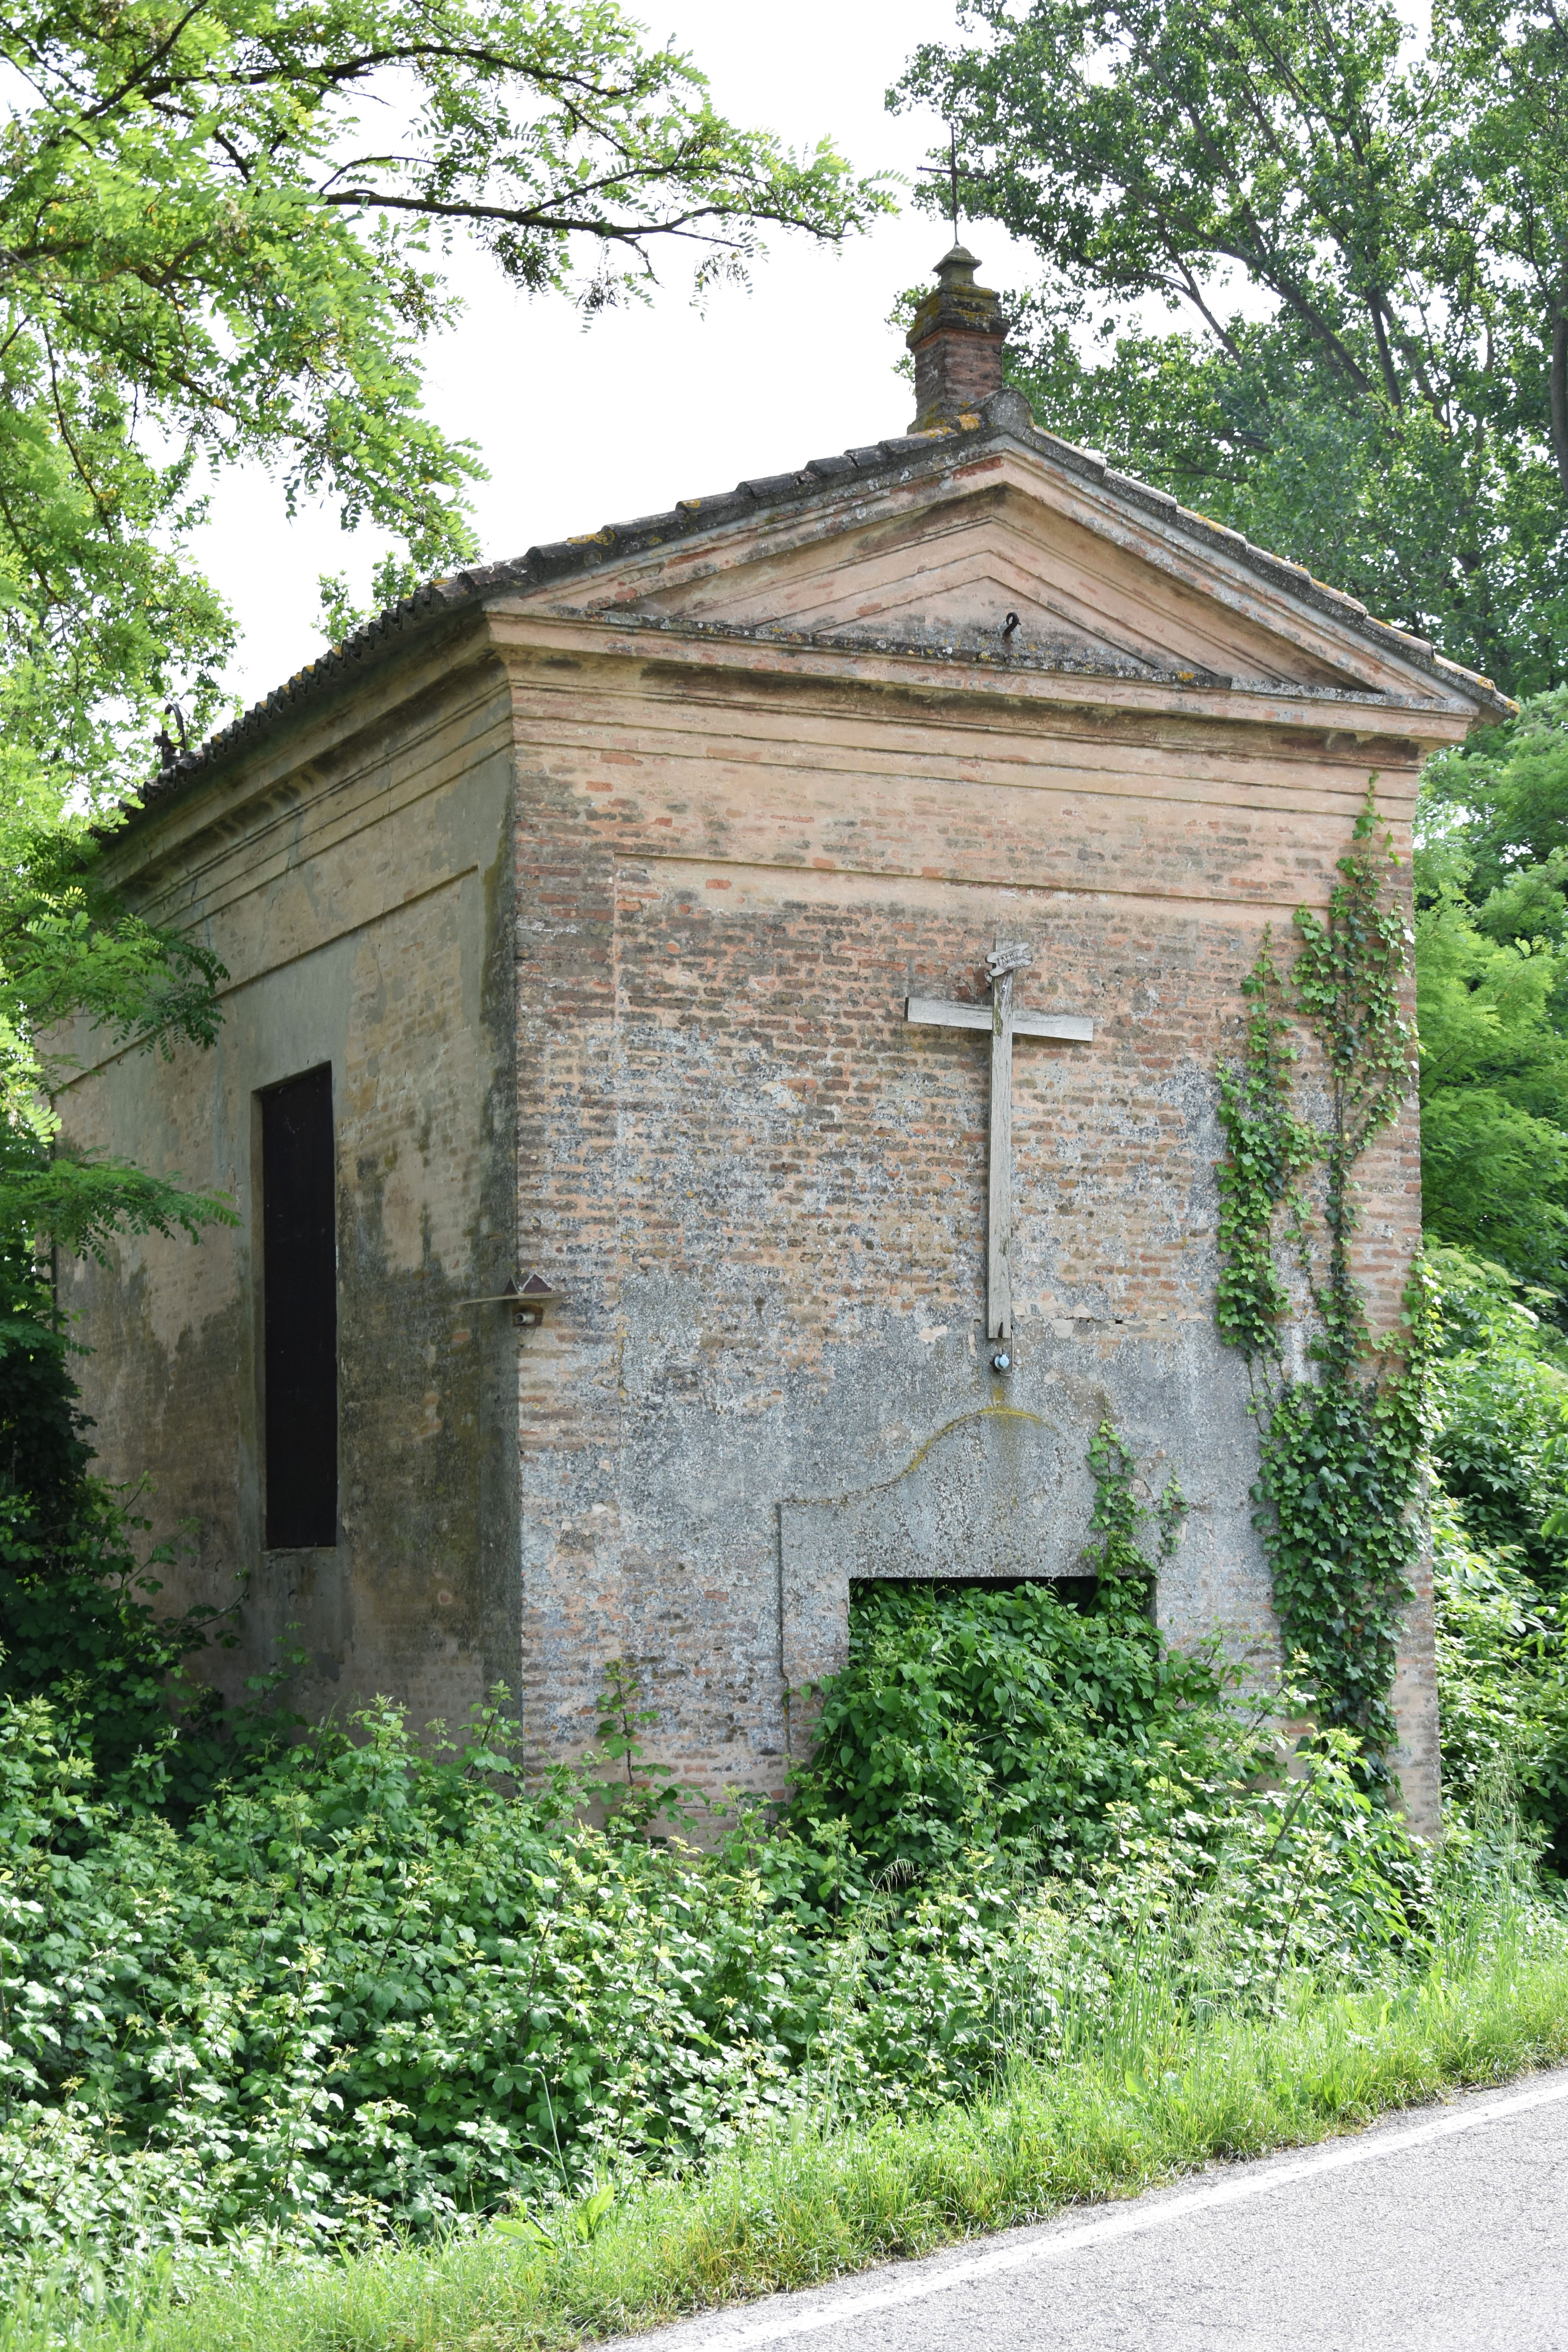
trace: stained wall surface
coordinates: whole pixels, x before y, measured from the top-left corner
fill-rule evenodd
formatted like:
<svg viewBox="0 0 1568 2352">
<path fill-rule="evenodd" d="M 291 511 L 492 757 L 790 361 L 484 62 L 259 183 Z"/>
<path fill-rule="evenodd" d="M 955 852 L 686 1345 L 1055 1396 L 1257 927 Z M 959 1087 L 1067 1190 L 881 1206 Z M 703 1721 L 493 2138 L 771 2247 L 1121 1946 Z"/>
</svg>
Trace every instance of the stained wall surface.
<svg viewBox="0 0 1568 2352">
<path fill-rule="evenodd" d="M 462 1717 L 492 1680 L 517 1681 L 515 1353 L 506 1311 L 461 1302 L 500 1289 L 512 1265 L 513 1118 L 510 816 L 512 774 L 510 709 L 495 664 L 451 656 L 425 690 L 268 746 L 263 760 L 139 829 L 134 889 L 149 913 L 191 925 L 228 967 L 222 1030 L 213 1051 L 93 1062 L 59 1099 L 68 1134 L 230 1195 L 240 1223 L 203 1239 L 128 1243 L 108 1272 L 76 1261 L 62 1293 L 90 1348 L 82 1383 L 105 1475 L 149 1480 L 153 1533 L 182 1549 L 164 1597 L 235 1606 L 238 1648 L 209 1653 L 204 1669 L 228 1685 L 297 1654 L 288 1696 L 310 1717 L 388 1693 L 426 1718 Z M 259 1090 L 325 1062 L 331 1066 L 336 1156 L 340 1427 L 339 1543 L 313 1551 L 266 1550 L 260 1457 Z"/>
<path fill-rule="evenodd" d="M 900 687 L 851 663 L 816 679 L 734 653 L 664 658 L 593 629 L 520 620 L 510 657 L 519 763 L 520 1228 L 523 1255 L 551 1266 L 566 1304 L 521 1354 L 524 1654 L 530 1719 L 545 1748 L 582 1742 L 605 1660 L 636 1658 L 666 1747 L 707 1784 L 780 1788 L 793 1737 L 782 1690 L 839 1662 L 846 1591 L 819 1591 L 823 1506 L 854 1519 L 857 1574 L 931 1572 L 910 1533 L 936 1440 L 1049 1452 L 1075 1528 L 1053 1527 L 1039 1564 L 1057 1567 L 1087 1530 L 1086 1447 L 1103 1417 L 1124 1433 L 1154 1486 L 1177 1474 L 1193 1507 L 1159 1614 L 1178 1642 L 1218 1633 L 1261 1671 L 1277 1657 L 1277 1633 L 1248 1497 L 1258 1459 L 1243 1364 L 1215 1333 L 1216 1063 L 1239 1043 L 1240 986 L 1270 926 L 1283 947 L 1298 905 L 1323 908 L 1374 766 L 1397 847 L 1407 836 L 1419 747 L 1255 710 L 1248 722 Z M 1034 948 L 1020 1002 L 1092 1015 L 1093 1044 L 1016 1046 L 1016 1370 L 996 1377 L 984 1338 L 986 1037 L 908 1025 L 905 994 L 984 998 L 984 954 L 999 935 Z M 1393 1319 L 1420 1219 L 1414 1117 L 1368 1160 L 1359 1262 L 1379 1318 Z M 1419 1813 L 1436 1789 L 1428 1603 L 1415 1615 L 1400 1692 L 1408 1790 Z M 949 1572 L 1018 1572 L 984 1502 L 960 1528 Z"/>
</svg>

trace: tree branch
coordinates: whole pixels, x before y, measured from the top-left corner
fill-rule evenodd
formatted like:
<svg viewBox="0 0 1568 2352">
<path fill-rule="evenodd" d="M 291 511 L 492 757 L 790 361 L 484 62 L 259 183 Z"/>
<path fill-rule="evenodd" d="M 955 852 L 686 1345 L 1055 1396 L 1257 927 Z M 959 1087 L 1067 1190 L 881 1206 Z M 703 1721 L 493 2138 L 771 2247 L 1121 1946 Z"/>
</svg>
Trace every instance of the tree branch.
<svg viewBox="0 0 1568 2352">
<path fill-rule="evenodd" d="M 170 53 L 187 26 L 201 11 L 205 0 L 191 0 L 191 4 L 145 59 L 128 75 L 115 89 L 95 105 L 85 110 L 84 120 L 97 120 L 112 111 L 135 89 L 145 85 L 154 66 Z"/>
<path fill-rule="evenodd" d="M 372 206 L 437 218 L 493 222 L 510 226 L 565 234 L 580 232 L 606 241 L 636 246 L 648 236 L 673 236 L 710 243 L 739 243 L 740 237 L 694 230 L 691 225 L 703 219 L 776 218 L 781 226 L 800 226 L 824 236 L 831 233 L 782 214 L 767 214 L 738 198 L 732 205 L 721 202 L 694 206 L 666 220 L 620 224 L 568 214 L 557 214 L 534 207 L 511 207 L 475 203 L 445 204 L 433 198 L 403 195 L 372 188 L 321 192 L 321 201 L 334 206 Z M 644 174 L 616 173 L 614 178 L 666 176 L 652 167 Z"/>
</svg>

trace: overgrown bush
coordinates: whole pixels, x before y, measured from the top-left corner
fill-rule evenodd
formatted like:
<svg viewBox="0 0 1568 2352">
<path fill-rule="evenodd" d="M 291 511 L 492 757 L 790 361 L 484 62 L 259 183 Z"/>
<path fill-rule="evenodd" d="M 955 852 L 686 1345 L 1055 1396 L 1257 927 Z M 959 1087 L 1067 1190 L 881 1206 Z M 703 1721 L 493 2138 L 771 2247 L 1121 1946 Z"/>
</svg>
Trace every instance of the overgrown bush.
<svg viewBox="0 0 1568 2352">
<path fill-rule="evenodd" d="M 1202 1790 L 1257 1770 L 1258 1723 L 1245 1722 L 1230 1701 L 1238 1678 L 1215 1648 L 1188 1655 L 1167 1647 L 1151 1618 L 1156 1570 L 1142 1543 L 1151 1519 L 1159 1559 L 1173 1551 L 1185 1504 L 1173 1482 L 1152 1509 L 1139 1500 L 1132 1456 L 1108 1424 L 1090 1444 L 1096 1501 L 1077 1604 L 1046 1581 L 1006 1586 L 862 1585 L 852 1605 L 848 1664 L 824 1695 L 813 1761 L 796 1775 L 794 1816 L 807 1836 L 839 1824 L 866 1867 L 923 1875 L 976 1846 L 1041 1863 L 1068 1875 L 1107 1850 L 1119 1812 L 1166 1814 L 1172 1786 Z"/>
<path fill-rule="evenodd" d="M 858 1853 L 873 1873 L 893 1865 L 922 1875 L 975 1845 L 1030 1853 L 1068 1877 L 1110 1848 L 1120 1808 L 1161 1819 L 1178 1782 L 1197 1790 L 1256 1766 L 1257 1729 L 1230 1703 L 1235 1676 L 1211 1652 L 1186 1655 L 1165 1646 L 1141 1601 L 1115 1580 L 1102 1580 L 1083 1609 L 1044 1582 L 997 1588 L 880 1584 L 861 1588 L 852 1611 L 849 1663 L 824 1699 L 815 1761 L 798 1776 L 795 1816 L 805 1832 L 844 1822 Z"/>
<path fill-rule="evenodd" d="M 1444 1342 L 1431 1368 L 1435 1483 L 1431 1498 L 1443 1772 L 1450 1804 L 1463 1810 L 1489 1784 L 1504 1783 L 1552 1870 L 1568 1875 L 1568 1373 L 1561 1328 L 1503 1269 L 1457 1250 L 1432 1254 Z"/>
<path fill-rule="evenodd" d="M 1 2273 L 113 2260 L 129 2246 L 330 2249 L 394 2223 L 424 2232 L 524 2200 L 536 2207 L 599 2176 L 700 2164 L 770 2116 L 806 2108 L 817 2118 L 960 2099 L 994 2083 L 1010 2050 L 1059 2055 L 1107 2023 L 1131 1961 L 1205 2006 L 1267 2008 L 1307 1969 L 1364 1979 L 1410 1941 L 1418 1893 L 1387 1874 L 1395 1833 L 1329 1760 L 1300 1789 L 1237 1799 L 1230 1836 L 1179 1807 L 1156 1835 L 1123 1814 L 1089 1879 L 1042 1886 L 986 1866 L 853 1899 L 826 1927 L 816 1906 L 821 1853 L 742 1825 L 707 1855 L 583 1825 L 560 1811 L 567 1786 L 530 1800 L 506 1789 L 497 1750 L 430 1758 L 387 1711 L 357 1726 L 362 1743 L 296 1750 L 265 1792 L 216 1802 L 181 1834 L 153 1815 L 100 1815 L 38 1706 L 8 1713 L 0 1756 L 8 1872 L 0 1916 L 0 1987 L 8 2023 L 0 2177 L 11 2182 Z"/>
<path fill-rule="evenodd" d="M 166 1762 L 208 1735 L 171 1720 L 146 1654 L 145 1717 L 128 1761 L 103 1736 L 104 1698 L 125 1659 L 0 1711 L 0 2281 L 82 2280 L 132 2257 L 222 2264 L 268 2251 L 314 2255 L 396 2229 L 429 2235 L 522 2205 L 540 2214 L 600 2179 L 705 2167 L 731 2143 L 790 2115 L 822 2122 L 973 2099 L 1021 2054 L 1047 2064 L 1099 2045 L 1141 1986 L 1174 2015 L 1287 2014 L 1307 1983 L 1380 1982 L 1418 1960 L 1434 1928 L 1431 1862 L 1356 1780 L 1353 1739 L 1333 1731 L 1292 1758 L 1216 1655 L 1170 1652 L 1150 1617 L 1155 1562 L 1177 1539 L 1180 1494 L 1142 1503 L 1126 1448 L 1106 1429 L 1096 1438 L 1092 1598 L 1080 1609 L 1052 1588 L 867 1588 L 854 1601 L 849 1668 L 822 1696 L 822 1748 L 782 1822 L 742 1806 L 695 1827 L 641 1760 L 636 1675 L 616 1671 L 599 1763 L 524 1788 L 514 1729 L 494 1710 L 454 1747 L 415 1737 L 396 1708 L 379 1704 L 340 1730 L 248 1752 L 243 1771 L 173 1802 Z M 13 1572 L 60 1575 L 55 1537 Z"/>
<path fill-rule="evenodd" d="M 1458 1249 L 1431 1252 L 1430 1262 L 1441 1316 L 1442 1345 L 1432 1365 L 1435 1466 L 1443 1487 L 1455 1502 L 1469 1542 L 1486 1550 L 1503 1547 L 1546 1591 L 1555 1591 L 1568 1573 L 1568 1362 L 1561 1328 L 1543 1311 L 1557 1303 L 1514 1282 L 1503 1269 Z"/>
<path fill-rule="evenodd" d="M 1128 1692 L 1131 1796 L 1110 1796 L 1098 1833 L 1038 1849 L 1075 1875 L 1034 1867 L 1030 1835 L 1008 1845 L 982 1810 L 924 1872 L 884 1867 L 818 1787 L 812 1816 L 778 1830 L 742 1811 L 705 1851 L 648 1834 L 647 1808 L 634 1801 L 594 1828 L 583 1808 L 614 1797 L 610 1781 L 563 1773 L 531 1794 L 518 1789 L 509 1726 L 491 1718 L 460 1749 L 431 1749 L 387 1706 L 275 1759 L 244 1790 L 216 1794 L 184 1824 L 102 1801 L 44 1702 L 0 1707 L 1 2179 L 12 2182 L 0 2275 L 116 2260 L 127 2247 L 326 2249 L 395 2225 L 423 2232 L 523 2201 L 537 2209 L 601 2176 L 697 2166 L 770 2117 L 807 2109 L 816 2120 L 972 2096 L 1021 2050 L 1058 2057 L 1103 2027 L 1140 1969 L 1184 2004 L 1269 2011 L 1306 1972 L 1363 1979 L 1421 1943 L 1427 1909 L 1423 1866 L 1393 1818 L 1361 1794 L 1331 1743 L 1302 1779 L 1252 1789 L 1195 1773 L 1193 1741 L 1141 1737 L 1153 1638 L 1141 1615 L 1120 1632 L 1061 1608 L 1033 1618 L 1034 1670 L 1044 1681 L 1051 1650 L 1083 1665 L 1079 1629 L 1092 1626 L 1105 1693 Z M 961 1651 L 973 1595 L 934 1596 L 937 1633 Z"/>
<path fill-rule="evenodd" d="M 226 1709 L 215 1690 L 188 1672 L 193 1657 L 232 1640 L 223 1613 L 208 1605 L 161 1613 L 155 1601 L 174 1556 L 171 1547 L 146 1548 L 147 1525 L 131 1496 L 90 1475 L 91 1444 L 71 1371 L 72 1344 L 23 1243 L 0 1232 L 0 1695 L 48 1699 L 63 1736 L 93 1763 L 100 1794 L 184 1816 L 219 1784 L 272 1753 L 289 1727 L 259 1681 L 247 1705 Z"/>
<path fill-rule="evenodd" d="M 96 1803 L 85 1764 L 63 1751 L 46 1705 L 0 1714 L 0 1825 L 8 1864 L 0 1899 L 0 1979 L 8 2045 L 0 2064 L 8 2143 L 66 2148 L 58 2117 L 119 2150 L 179 2158 L 188 2175 L 186 2206 L 206 2232 L 265 2231 L 319 2243 L 377 2211 L 415 2226 L 495 2201 L 539 2175 L 576 2179 L 608 2151 L 699 2153 L 775 2096 L 807 2038 L 792 1923 L 757 1874 L 720 1854 L 698 1867 L 635 1834 L 604 1834 L 562 1818 L 577 1788 L 530 1801 L 508 1789 L 509 1757 L 488 1746 L 427 1753 L 391 1708 L 359 1717 L 353 1733 L 298 1746 L 243 1793 L 219 1795 L 179 1832 L 159 1817 Z"/>
<path fill-rule="evenodd" d="M 1539 1833 L 1547 1863 L 1561 1874 L 1568 1874 L 1568 1595 L 1545 1592 L 1525 1569 L 1517 1547 L 1476 1548 L 1454 1502 L 1439 1489 L 1433 1497 L 1434 1568 L 1437 1618 L 1436 1647 L 1445 1784 L 1450 1806 L 1463 1811 L 1489 1782 L 1508 1787 L 1524 1822 Z"/>
</svg>

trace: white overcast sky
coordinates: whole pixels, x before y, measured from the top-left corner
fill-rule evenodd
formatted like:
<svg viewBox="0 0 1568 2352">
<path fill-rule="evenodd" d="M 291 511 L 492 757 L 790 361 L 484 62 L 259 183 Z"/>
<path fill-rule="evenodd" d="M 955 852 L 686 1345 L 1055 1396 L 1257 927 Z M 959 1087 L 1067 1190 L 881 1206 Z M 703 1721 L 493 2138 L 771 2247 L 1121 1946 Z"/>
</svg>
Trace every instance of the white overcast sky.
<svg viewBox="0 0 1568 2352">
<path fill-rule="evenodd" d="M 672 251 L 651 310 L 635 307 L 585 327 L 566 301 L 516 296 L 483 256 L 458 250 L 450 274 L 468 306 L 460 327 L 427 346 L 427 408 L 447 433 L 475 441 L 490 473 L 475 501 L 485 555 L 493 557 L 653 510 L 909 427 L 912 393 L 892 372 L 900 346 L 886 321 L 898 291 L 926 276 L 948 242 L 943 224 L 907 205 L 899 215 L 836 253 L 798 236 L 774 235 L 749 290 L 721 287 L 700 314 L 689 302 L 690 261 Z M 883 95 L 920 41 L 953 34 L 952 0 L 796 0 L 782 9 L 725 0 L 633 1 L 633 11 L 692 54 L 731 120 L 772 130 L 794 146 L 829 133 L 858 169 L 913 173 L 944 132 L 933 117 L 887 113 Z M 244 634 L 229 683 L 249 703 L 324 649 L 316 622 L 318 574 L 347 570 L 363 602 L 374 541 L 347 539 L 326 509 L 289 522 L 277 489 L 259 473 L 221 483 L 197 552 L 238 616 Z M 1026 284 L 1035 274 L 1028 254 L 986 223 L 966 232 L 991 285 Z"/>
</svg>

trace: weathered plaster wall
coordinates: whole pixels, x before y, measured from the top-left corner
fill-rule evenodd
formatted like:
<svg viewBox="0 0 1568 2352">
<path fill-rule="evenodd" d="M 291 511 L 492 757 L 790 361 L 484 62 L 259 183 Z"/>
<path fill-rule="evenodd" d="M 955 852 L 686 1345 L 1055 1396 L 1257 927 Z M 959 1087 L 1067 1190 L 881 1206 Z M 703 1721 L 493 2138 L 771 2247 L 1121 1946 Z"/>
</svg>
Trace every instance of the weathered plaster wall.
<svg viewBox="0 0 1568 2352">
<path fill-rule="evenodd" d="M 223 1028 L 214 1051 L 159 1061 L 117 1056 L 88 1071 L 61 1099 L 68 1134 L 231 1193 L 242 1222 L 201 1242 L 126 1244 L 107 1273 L 79 1262 L 64 1294 L 92 1349 L 82 1381 L 106 1475 L 150 1477 L 156 1534 L 189 1522 L 190 1553 L 168 1596 L 227 1602 L 242 1592 L 240 1649 L 208 1662 L 229 1685 L 292 1648 L 306 1654 L 289 1695 L 308 1716 L 386 1692 L 408 1702 L 417 1718 L 462 1716 L 495 1677 L 517 1682 L 515 1341 L 504 1311 L 459 1302 L 500 1288 L 512 1269 L 513 1118 L 510 707 L 483 642 L 417 676 L 283 736 L 256 762 L 136 828 L 134 890 L 153 913 L 193 924 L 228 966 Z M 265 1552 L 258 1452 L 258 1090 L 325 1060 L 331 1064 L 337 1159 L 341 1541 L 330 1550 Z"/>
<path fill-rule="evenodd" d="M 1286 931 L 1297 904 L 1324 905 L 1373 766 L 1398 840 L 1408 825 L 1418 747 L 1269 714 L 1183 718 L 884 687 L 843 667 L 838 681 L 757 674 L 746 656 L 681 659 L 520 621 L 512 659 L 519 759 L 520 1232 L 566 1294 L 563 1309 L 521 1348 L 524 1649 L 529 1721 L 542 1749 L 583 1745 L 605 1660 L 635 1657 L 660 1717 L 659 1744 L 708 1785 L 780 1789 L 789 1744 L 782 1681 L 814 1653 L 792 1621 L 791 1508 L 897 1479 L 941 1431 L 998 1404 L 1034 1415 L 1077 1457 L 1109 1413 L 1157 1481 L 1174 1469 L 1194 1506 L 1160 1615 L 1179 1641 L 1215 1631 L 1261 1665 L 1278 1643 L 1247 1496 L 1257 1461 L 1242 1365 L 1214 1333 L 1215 1059 L 1239 1038 L 1239 986 L 1269 923 Z M 1015 1061 L 1020 1330 L 1010 1380 L 991 1372 L 984 1323 L 986 1040 L 904 1024 L 905 992 L 983 995 L 983 958 L 997 934 L 1033 943 L 1023 1002 L 1093 1015 L 1091 1046 L 1020 1041 Z M 1420 1220 L 1415 1129 L 1409 1120 L 1369 1165 L 1362 1266 L 1382 1315 L 1393 1314 Z M 1400 1690 L 1415 1811 L 1430 1815 L 1430 1617 L 1416 1619 Z"/>
</svg>

